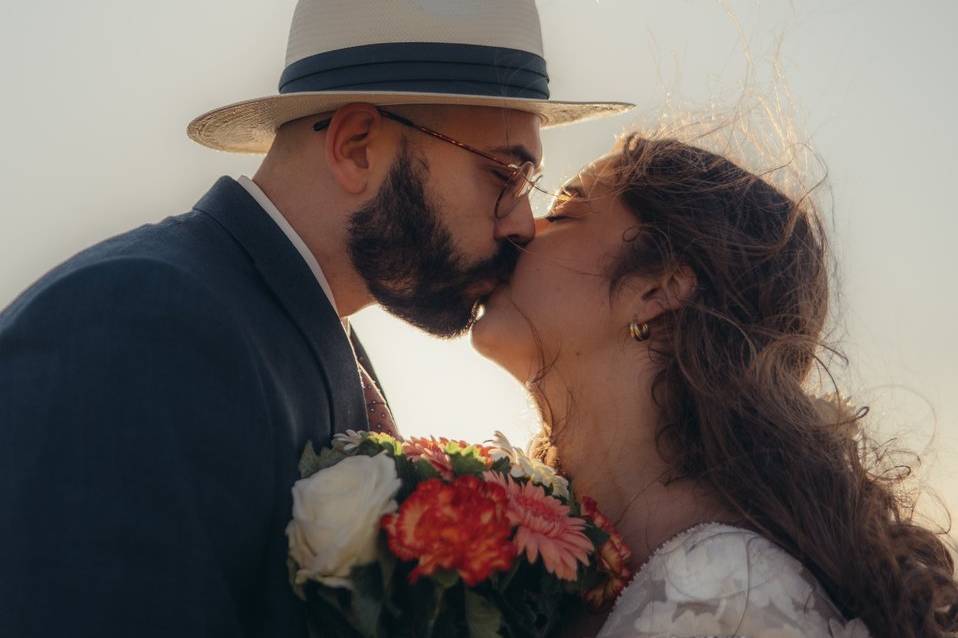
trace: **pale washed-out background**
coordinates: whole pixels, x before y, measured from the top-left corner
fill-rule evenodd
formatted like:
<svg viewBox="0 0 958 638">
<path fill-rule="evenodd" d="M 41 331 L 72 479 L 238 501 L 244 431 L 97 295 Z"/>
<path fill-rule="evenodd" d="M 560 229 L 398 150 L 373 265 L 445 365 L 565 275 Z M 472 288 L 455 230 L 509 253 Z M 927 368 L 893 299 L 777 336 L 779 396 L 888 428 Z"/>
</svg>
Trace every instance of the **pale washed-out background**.
<svg viewBox="0 0 958 638">
<path fill-rule="evenodd" d="M 952 464 L 958 446 L 958 348 L 955 343 L 958 213 L 953 185 L 958 175 L 958 95 L 954 78 L 958 47 L 951 31 L 958 20 L 958 3 L 942 0 L 903 3 L 886 0 L 673 0 L 539 0 L 554 97 L 569 99 L 625 99 L 641 105 L 635 116 L 545 132 L 547 185 L 555 186 L 610 146 L 614 136 L 630 126 L 648 126 L 686 106 L 721 109 L 735 102 L 746 79 L 747 49 L 753 59 L 753 88 L 760 93 L 774 61 L 781 65 L 797 107 L 796 122 L 829 167 L 835 240 L 843 281 L 839 331 L 853 365 L 841 378 L 852 398 L 873 403 L 875 419 L 886 435 L 898 435 L 924 453 L 929 484 L 958 512 L 958 472 Z M 161 3 L 103 0 L 0 3 L 0 113 L 5 151 L 0 158 L 0 307 L 59 261 L 104 237 L 189 209 L 219 175 L 253 174 L 258 159 L 211 152 L 188 141 L 183 130 L 191 117 L 224 103 L 275 92 L 294 0 L 171 0 Z M 439 343 L 375 309 L 368 309 L 352 320 L 371 352 L 403 430 L 409 434 L 438 433 L 477 440 L 498 429 L 525 443 L 537 423 L 520 388 L 505 374 L 473 353 L 467 340 Z"/>
</svg>

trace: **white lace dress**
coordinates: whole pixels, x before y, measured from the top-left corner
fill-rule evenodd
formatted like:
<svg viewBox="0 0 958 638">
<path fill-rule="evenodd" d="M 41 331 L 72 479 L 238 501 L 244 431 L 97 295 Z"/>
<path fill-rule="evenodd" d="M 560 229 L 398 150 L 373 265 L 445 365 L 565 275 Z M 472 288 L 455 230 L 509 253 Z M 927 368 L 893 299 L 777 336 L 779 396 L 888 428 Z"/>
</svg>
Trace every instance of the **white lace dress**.
<svg viewBox="0 0 958 638">
<path fill-rule="evenodd" d="M 817 581 L 798 561 L 774 544 L 754 532 L 718 523 L 706 523 L 681 533 L 656 550 L 622 594 L 597 638 L 687 638 L 696 637 L 803 638 L 869 638 L 869 632 L 861 620 L 846 622 Z"/>
</svg>

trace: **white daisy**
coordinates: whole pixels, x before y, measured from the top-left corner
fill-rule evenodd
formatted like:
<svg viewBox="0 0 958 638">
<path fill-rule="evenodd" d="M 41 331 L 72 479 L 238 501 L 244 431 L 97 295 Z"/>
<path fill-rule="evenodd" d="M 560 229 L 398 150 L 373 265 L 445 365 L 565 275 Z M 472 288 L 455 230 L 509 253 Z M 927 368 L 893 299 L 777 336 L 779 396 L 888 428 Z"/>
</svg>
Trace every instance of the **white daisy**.
<svg viewBox="0 0 958 638">
<path fill-rule="evenodd" d="M 350 429 L 343 433 L 338 433 L 333 436 L 333 447 L 343 452 L 349 452 L 355 450 L 367 437 L 368 432 L 358 432 Z"/>
<path fill-rule="evenodd" d="M 493 439 L 488 442 L 491 448 L 490 455 L 494 462 L 504 458 L 509 460 L 511 466 L 510 475 L 514 478 L 528 478 L 534 483 L 542 486 L 551 488 L 553 494 L 559 497 L 568 499 L 570 495 L 568 481 L 556 473 L 554 469 L 530 457 L 523 451 L 513 446 L 502 432 L 496 431 Z"/>
</svg>

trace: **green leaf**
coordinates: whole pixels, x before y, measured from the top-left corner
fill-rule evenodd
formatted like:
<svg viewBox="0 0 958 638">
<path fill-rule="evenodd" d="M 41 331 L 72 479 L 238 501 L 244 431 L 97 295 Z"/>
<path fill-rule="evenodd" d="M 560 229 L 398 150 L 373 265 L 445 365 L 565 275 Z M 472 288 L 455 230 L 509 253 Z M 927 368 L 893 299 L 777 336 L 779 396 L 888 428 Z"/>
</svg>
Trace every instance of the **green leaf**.
<svg viewBox="0 0 958 638">
<path fill-rule="evenodd" d="M 509 475 L 511 470 L 511 464 L 508 458 L 503 457 L 494 462 L 491 467 L 491 470 L 499 473 L 505 475 Z"/>
<path fill-rule="evenodd" d="M 397 475 L 401 482 L 401 488 L 394 498 L 397 502 L 402 503 L 409 497 L 418 485 L 421 480 L 415 464 L 405 456 L 396 456 L 395 461 Z"/>
<path fill-rule="evenodd" d="M 396 571 L 397 559 L 389 549 L 385 533 L 380 533 L 378 544 L 378 560 L 381 572 L 382 584 L 382 589 L 387 599 L 392 587 L 394 575 Z"/>
<path fill-rule="evenodd" d="M 574 591 L 581 593 L 588 591 L 598 586 L 605 581 L 607 577 L 594 568 L 584 569 L 580 567 L 577 574 L 577 579 L 574 584 Z"/>
<path fill-rule="evenodd" d="M 609 534 L 592 524 L 590 523 L 585 526 L 584 532 L 588 539 L 593 543 L 596 554 L 602 548 L 609 539 Z"/>
<path fill-rule="evenodd" d="M 563 582 L 547 572 L 540 561 L 534 564 L 524 563 L 513 577 L 509 587 L 505 591 L 495 590 L 488 595 L 503 616 L 502 625 L 507 636 L 542 637 L 551 635 L 558 625 L 565 610 L 575 599 L 564 591 Z"/>
<path fill-rule="evenodd" d="M 415 584 L 408 581 L 410 565 L 399 563 L 394 576 L 395 583 L 384 610 L 384 622 L 387 632 L 383 635 L 407 638 L 425 638 L 430 635 L 431 630 L 440 612 L 439 606 L 442 604 L 443 594 L 446 590 L 437 585 L 431 578 L 421 578 Z"/>
<path fill-rule="evenodd" d="M 523 564 L 524 559 L 520 557 L 515 560 L 511 568 L 503 574 L 494 574 L 494 582 L 497 590 L 504 593 L 507 589 Z"/>
<path fill-rule="evenodd" d="M 354 567 L 351 571 L 350 578 L 354 586 L 352 597 L 353 624 L 363 635 L 369 638 L 375 638 L 379 630 L 379 624 L 384 598 L 383 579 L 379 563 L 375 562 L 367 565 Z"/>
<path fill-rule="evenodd" d="M 440 603 L 439 613 L 432 626 L 431 635 L 435 638 L 445 638 L 453 636 L 462 637 L 470 635 L 465 615 L 464 586 L 460 584 L 452 589 L 443 590 L 444 595 Z"/>
<path fill-rule="evenodd" d="M 570 495 L 567 503 L 570 509 L 570 516 L 581 517 L 581 507 L 577 497 L 576 496 L 573 487 L 570 485 L 569 489 Z"/>
<path fill-rule="evenodd" d="M 367 456 L 374 457 L 381 453 L 385 448 L 379 443 L 373 440 L 367 438 L 358 445 L 355 451 L 356 455 Z"/>
<path fill-rule="evenodd" d="M 436 582 L 442 589 L 449 589 L 455 586 L 459 581 L 459 573 L 453 570 L 437 570 L 430 578 Z"/>
<path fill-rule="evenodd" d="M 307 478 L 322 470 L 326 469 L 335 465 L 350 455 L 338 450 L 330 448 L 323 448 L 317 456 L 311 441 L 308 441 L 301 456 L 298 467 L 301 478 Z"/>
<path fill-rule="evenodd" d="M 465 602 L 466 620 L 468 625 L 470 638 L 501 638 L 502 613 L 489 600 L 470 589 L 465 589 Z"/>
<path fill-rule="evenodd" d="M 486 469 L 485 463 L 479 458 L 472 455 L 454 454 L 449 455 L 453 472 L 457 475 L 473 475 L 482 474 Z"/>
<path fill-rule="evenodd" d="M 385 451 L 390 457 L 394 458 L 402 456 L 402 444 L 397 440 L 389 436 L 373 432 L 367 435 L 364 439 L 357 447 L 355 451 L 356 455 L 363 455 L 373 457 Z"/>
<path fill-rule="evenodd" d="M 287 556 L 287 567 L 290 584 L 296 596 L 305 602 L 307 600 L 303 585 L 297 584 L 295 578 L 298 571 L 298 566 L 291 556 Z"/>
<path fill-rule="evenodd" d="M 350 580 L 353 585 L 353 591 L 368 596 L 381 598 L 384 592 L 382 585 L 382 576 L 380 567 L 378 562 L 374 562 L 365 565 L 355 566 L 351 569 Z"/>
<path fill-rule="evenodd" d="M 430 463 L 424 459 L 418 459 L 415 464 L 416 471 L 422 481 L 434 478 L 440 478 L 440 472 Z"/>
<path fill-rule="evenodd" d="M 307 590 L 308 603 L 307 608 L 307 616 L 308 632 L 310 636 L 321 636 L 325 638 L 363 638 L 357 630 L 346 612 L 348 599 L 348 590 L 328 588 L 312 582 Z"/>
<path fill-rule="evenodd" d="M 312 442 L 308 440 L 301 456 L 298 467 L 301 478 L 306 478 L 318 472 L 320 468 L 320 458 L 315 452 Z"/>
<path fill-rule="evenodd" d="M 436 628 L 441 618 L 447 610 L 448 605 L 447 598 L 447 593 L 451 587 L 444 586 L 437 578 L 437 576 L 447 578 L 441 573 L 432 577 L 434 585 L 434 604 L 429 614 L 426 625 L 426 636 L 441 638 L 442 634 L 437 635 Z"/>
<path fill-rule="evenodd" d="M 339 450 L 328 448 L 323 448 L 319 455 L 319 466 L 317 471 L 324 470 L 337 464 L 346 458 L 348 458 L 350 455 Z"/>
</svg>

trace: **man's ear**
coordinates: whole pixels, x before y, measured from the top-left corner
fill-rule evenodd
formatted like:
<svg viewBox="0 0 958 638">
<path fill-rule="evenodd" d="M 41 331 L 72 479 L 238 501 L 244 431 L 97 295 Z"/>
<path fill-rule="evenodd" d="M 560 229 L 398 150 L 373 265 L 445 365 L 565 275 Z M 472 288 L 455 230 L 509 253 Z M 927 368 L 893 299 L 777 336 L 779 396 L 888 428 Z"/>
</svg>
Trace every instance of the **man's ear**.
<svg viewBox="0 0 958 638">
<path fill-rule="evenodd" d="M 681 266 L 651 278 L 637 278 L 627 286 L 632 298 L 632 316 L 642 322 L 649 322 L 668 312 L 677 310 L 686 304 L 693 295 L 697 286 L 697 278 L 691 268 L 687 266 Z"/>
<path fill-rule="evenodd" d="M 362 194 L 367 188 L 372 178 L 371 171 L 373 151 L 371 147 L 383 131 L 383 118 L 375 106 L 367 104 L 350 104 L 336 111 L 326 131 L 325 148 L 325 156 L 328 167 L 333 178 L 344 191 L 354 195 Z"/>
</svg>

